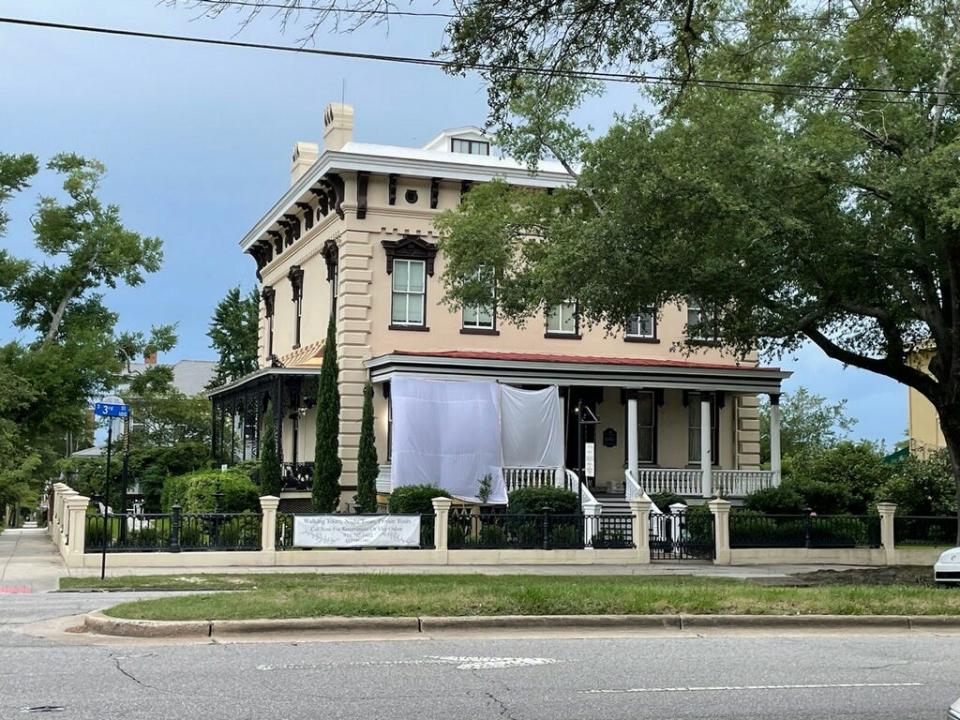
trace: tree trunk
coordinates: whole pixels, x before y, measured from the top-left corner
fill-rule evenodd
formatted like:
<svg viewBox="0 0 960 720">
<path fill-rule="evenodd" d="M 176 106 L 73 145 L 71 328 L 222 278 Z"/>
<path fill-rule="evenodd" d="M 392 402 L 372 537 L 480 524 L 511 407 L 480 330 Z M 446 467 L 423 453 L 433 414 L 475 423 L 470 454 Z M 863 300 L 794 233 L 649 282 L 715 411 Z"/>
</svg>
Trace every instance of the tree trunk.
<svg viewBox="0 0 960 720">
<path fill-rule="evenodd" d="M 960 402 L 954 402 L 938 408 L 940 425 L 951 461 L 955 484 L 956 496 L 956 510 L 958 518 L 958 529 L 956 543 L 960 547 Z"/>
</svg>

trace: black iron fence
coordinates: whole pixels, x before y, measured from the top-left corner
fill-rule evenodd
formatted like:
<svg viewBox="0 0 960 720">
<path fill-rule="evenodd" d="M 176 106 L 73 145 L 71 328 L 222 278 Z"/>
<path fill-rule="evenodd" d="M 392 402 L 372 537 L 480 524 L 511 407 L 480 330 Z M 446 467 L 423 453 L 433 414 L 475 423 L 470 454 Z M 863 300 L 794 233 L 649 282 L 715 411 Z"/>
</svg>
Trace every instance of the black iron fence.
<svg viewBox="0 0 960 720">
<path fill-rule="evenodd" d="M 611 515 L 601 516 L 533 514 L 512 514 L 500 512 L 483 512 L 467 514 L 451 514 L 448 525 L 448 549 L 581 549 L 586 547 L 605 548 L 632 548 L 632 515 Z"/>
<path fill-rule="evenodd" d="M 277 512 L 275 544 L 276 550 L 287 550 L 293 548 L 293 535 L 294 513 L 282 512 Z"/>
<path fill-rule="evenodd" d="M 734 510 L 730 515 L 730 547 L 735 549 L 750 548 L 835 548 L 880 547 L 880 516 L 876 515 L 765 514 L 752 511 Z"/>
<path fill-rule="evenodd" d="M 953 546 L 958 544 L 958 516 L 898 516 L 894 517 L 894 540 L 896 546 L 904 545 L 909 546 Z"/>
<path fill-rule="evenodd" d="M 651 560 L 713 560 L 716 554 L 715 541 L 715 517 L 703 505 L 671 512 L 650 514 L 649 544 Z"/>
<path fill-rule="evenodd" d="M 102 548 L 106 536 L 106 552 L 152 552 L 257 550 L 261 549 L 261 535 L 262 515 L 257 513 L 211 513 L 183 514 L 175 507 L 171 513 L 151 514 L 128 514 L 86 515 L 85 552 L 96 552 Z"/>
</svg>

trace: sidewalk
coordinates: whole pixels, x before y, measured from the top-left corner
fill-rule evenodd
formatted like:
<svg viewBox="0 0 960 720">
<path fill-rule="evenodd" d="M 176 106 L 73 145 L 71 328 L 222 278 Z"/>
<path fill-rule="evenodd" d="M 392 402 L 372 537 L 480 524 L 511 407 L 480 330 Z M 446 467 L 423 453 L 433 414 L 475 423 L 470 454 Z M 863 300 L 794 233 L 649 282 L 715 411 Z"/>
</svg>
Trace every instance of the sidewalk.
<svg viewBox="0 0 960 720">
<path fill-rule="evenodd" d="M 26 529 L 7 529 L 0 533 L 0 594 L 43 592 L 58 589 L 59 578 L 68 574 L 46 530 L 34 528 Z"/>
<path fill-rule="evenodd" d="M 110 555 L 107 556 L 107 577 L 163 575 L 279 574 L 283 573 L 318 574 L 454 574 L 563 576 L 572 575 L 663 576 L 678 575 L 740 579 L 756 578 L 771 579 L 786 579 L 793 575 L 823 570 L 836 570 L 853 569 L 854 566 L 826 565 L 774 565 L 726 566 L 703 562 L 655 562 L 648 565 L 629 564 L 617 565 L 441 565 L 369 566 L 270 566 L 178 567 L 157 568 L 153 567 L 110 569 Z M 74 577 L 99 577 L 99 568 L 72 569 L 69 574 Z"/>
</svg>

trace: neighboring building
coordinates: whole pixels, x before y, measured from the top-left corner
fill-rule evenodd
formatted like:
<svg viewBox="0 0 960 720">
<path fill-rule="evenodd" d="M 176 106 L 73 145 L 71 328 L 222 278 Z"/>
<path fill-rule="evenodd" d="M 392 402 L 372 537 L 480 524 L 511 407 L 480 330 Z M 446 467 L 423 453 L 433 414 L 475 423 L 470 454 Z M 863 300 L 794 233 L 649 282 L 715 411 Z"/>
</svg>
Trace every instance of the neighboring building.
<svg viewBox="0 0 960 720">
<path fill-rule="evenodd" d="M 946 447 L 937 411 L 930 401 L 911 386 L 908 390 L 908 434 L 910 445 L 910 450 L 921 454 Z M 931 357 L 931 352 L 927 350 L 920 350 L 911 354 L 908 359 L 908 364 L 926 371 Z"/>
<path fill-rule="evenodd" d="M 389 492 L 392 431 L 390 383 L 397 376 L 492 380 L 527 387 L 557 386 L 563 401 L 565 467 L 576 468 L 580 454 L 573 411 L 581 402 L 597 415 L 599 424 L 585 428 L 588 441 L 595 442 L 594 492 L 622 497 L 638 491 L 635 480 L 648 492 L 670 490 L 701 498 L 720 488 L 731 498 L 778 482 L 779 456 L 776 451 L 771 470 L 761 470 L 757 394 L 767 393 L 776 401 L 788 372 L 758 366 L 754 357 L 741 364 L 708 342 L 690 359 L 672 351 L 672 345 L 700 315 L 695 307 L 640 309 L 619 337 L 580 324 L 575 301 L 560 305 L 521 328 L 499 321 L 494 307 L 471 307 L 455 312 L 441 303 L 444 258 L 438 254 L 433 219 L 441 211 L 457 207 L 472 185 L 499 178 L 513 184 L 546 190 L 568 184 L 572 179 L 556 162 L 543 162 L 534 176 L 519 162 L 493 155 L 489 139 L 476 127 L 443 132 L 420 149 L 354 142 L 352 107 L 332 103 L 324 111 L 324 147 L 298 141 L 293 152 L 291 186 L 241 241 L 241 247 L 255 259 L 261 287 L 260 370 L 214 391 L 214 454 L 232 462 L 255 456 L 268 398 L 281 398 L 273 404 L 289 500 L 308 497 L 316 415 L 312 397 L 329 316 L 336 318 L 342 404 L 340 442 L 345 504 L 354 496 L 363 384 L 370 379 L 375 385 L 376 438 L 382 467 L 379 489 Z M 519 482 L 519 469 L 506 469 L 508 487 Z"/>
</svg>

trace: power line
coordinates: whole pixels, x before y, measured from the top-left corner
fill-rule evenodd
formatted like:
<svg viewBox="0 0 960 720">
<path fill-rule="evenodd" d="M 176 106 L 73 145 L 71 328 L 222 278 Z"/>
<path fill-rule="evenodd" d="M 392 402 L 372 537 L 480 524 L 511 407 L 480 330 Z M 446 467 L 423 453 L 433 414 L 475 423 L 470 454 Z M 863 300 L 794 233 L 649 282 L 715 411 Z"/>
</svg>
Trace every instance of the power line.
<svg viewBox="0 0 960 720">
<path fill-rule="evenodd" d="M 883 104 L 910 104 L 909 101 L 880 98 L 852 98 L 848 93 L 875 93 L 923 96 L 937 94 L 949 97 L 960 97 L 960 92 L 946 91 L 939 93 L 924 90 L 874 87 L 851 87 L 734 80 L 688 79 L 653 75 L 539 68 L 482 63 L 464 65 L 464 69 L 487 71 L 504 71 L 537 76 L 559 76 L 577 79 L 639 84 L 696 85 L 743 92 L 755 92 L 824 100 L 872 102 Z M 307 54 L 346 59 L 356 59 L 443 68 L 450 67 L 450 63 L 440 59 L 292 46 L 128 30 L 124 29 L 51 22 L 19 18 L 0 17 L 1 24 L 74 31 L 114 36 L 182 42 L 195 44 Z M 828 95 L 824 92 L 845 93 L 840 96 Z"/>
<path fill-rule="evenodd" d="M 297 3 L 261 2 L 257 0 L 188 0 L 194 3 L 203 5 L 249 7 L 255 9 L 263 8 L 272 9 L 321 13 L 326 12 L 363 15 L 368 16 L 392 16 L 423 17 L 453 19 L 460 17 L 456 14 L 450 13 L 381 9 L 349 8 L 335 5 L 321 6 L 305 5 Z"/>
</svg>

